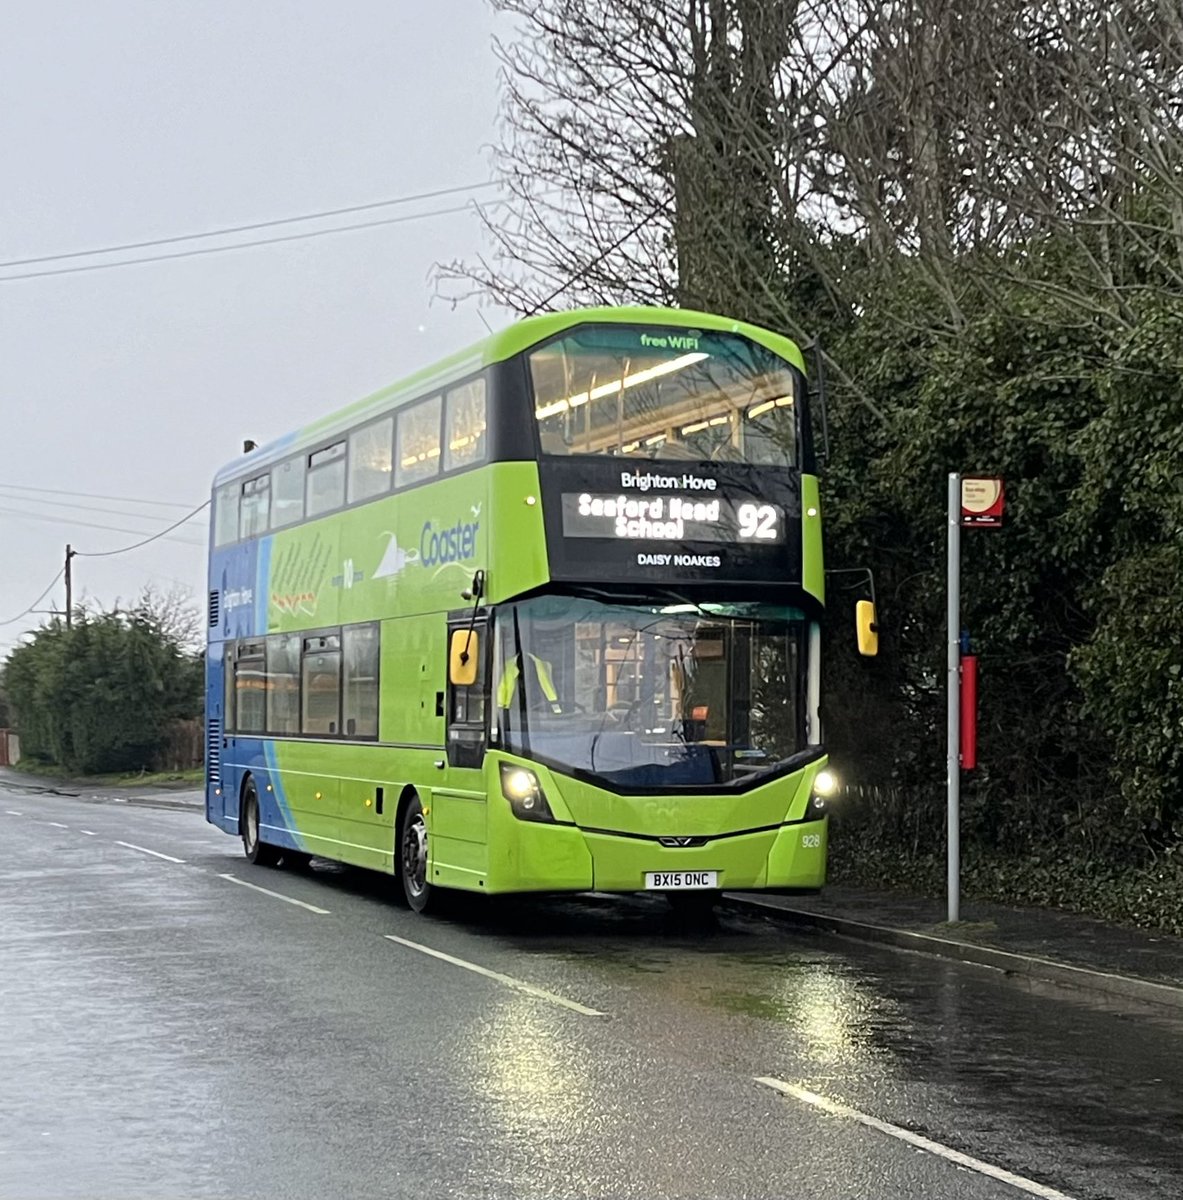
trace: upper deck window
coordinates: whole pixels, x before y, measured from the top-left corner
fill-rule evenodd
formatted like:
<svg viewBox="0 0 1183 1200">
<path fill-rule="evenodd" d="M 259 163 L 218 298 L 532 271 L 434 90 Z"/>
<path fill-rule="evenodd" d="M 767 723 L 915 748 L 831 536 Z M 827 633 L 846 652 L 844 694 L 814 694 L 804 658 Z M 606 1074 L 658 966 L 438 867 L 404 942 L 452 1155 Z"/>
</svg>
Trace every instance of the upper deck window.
<svg viewBox="0 0 1183 1200">
<path fill-rule="evenodd" d="M 438 474 L 440 470 L 442 397 L 436 396 L 400 410 L 397 417 L 396 486 L 401 487 Z"/>
<path fill-rule="evenodd" d="M 444 446 L 444 470 L 448 471 L 484 461 L 486 454 L 486 399 L 484 378 L 479 377 L 448 392 L 446 399 L 446 428 Z"/>
<path fill-rule="evenodd" d="M 392 463 L 393 417 L 386 417 L 351 434 L 349 441 L 349 466 L 348 499 L 350 503 L 384 494 L 390 489 Z"/>
<path fill-rule="evenodd" d="M 663 460 L 729 461 L 779 466 L 794 466 L 799 458 L 796 377 L 789 364 L 771 351 L 739 335 L 648 326 L 602 325 L 576 328 L 529 354 L 542 453 L 556 455 L 614 455 Z"/>
<path fill-rule="evenodd" d="M 244 539 L 257 536 L 266 532 L 268 527 L 269 509 L 270 475 L 264 475 L 245 482 L 242 486 L 239 537 Z"/>
<path fill-rule="evenodd" d="M 277 529 L 302 521 L 304 510 L 305 474 L 305 458 L 301 455 L 276 466 L 271 473 L 271 528 Z"/>
<path fill-rule="evenodd" d="M 241 484 L 236 481 L 217 488 L 215 498 L 214 541 L 215 546 L 219 547 L 231 544 L 237 539 L 239 527 L 239 503 L 241 492 Z"/>
<path fill-rule="evenodd" d="M 346 443 L 342 441 L 309 455 L 306 484 L 306 515 L 309 519 L 342 506 L 345 498 Z"/>
</svg>

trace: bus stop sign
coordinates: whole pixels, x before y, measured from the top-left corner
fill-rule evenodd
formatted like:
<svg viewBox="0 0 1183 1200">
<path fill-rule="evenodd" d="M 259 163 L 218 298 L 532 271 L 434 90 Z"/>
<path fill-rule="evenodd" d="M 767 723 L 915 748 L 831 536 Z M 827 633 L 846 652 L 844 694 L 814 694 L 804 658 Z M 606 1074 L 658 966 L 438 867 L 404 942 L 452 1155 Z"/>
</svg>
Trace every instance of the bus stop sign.
<svg viewBox="0 0 1183 1200">
<path fill-rule="evenodd" d="M 1004 484 L 1000 477 L 963 477 L 961 479 L 961 518 L 960 523 L 963 527 L 982 528 L 1001 528 L 1003 521 L 1004 499 Z"/>
</svg>

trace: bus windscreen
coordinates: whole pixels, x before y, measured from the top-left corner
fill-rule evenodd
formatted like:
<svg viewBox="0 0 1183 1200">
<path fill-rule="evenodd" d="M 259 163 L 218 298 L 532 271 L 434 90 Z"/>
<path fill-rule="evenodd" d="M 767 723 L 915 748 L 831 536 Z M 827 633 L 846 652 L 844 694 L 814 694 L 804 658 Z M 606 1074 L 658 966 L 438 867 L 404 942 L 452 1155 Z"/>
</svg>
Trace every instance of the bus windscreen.
<svg viewBox="0 0 1183 1200">
<path fill-rule="evenodd" d="M 529 356 L 536 417 L 543 455 L 604 455 L 646 459 L 732 462 L 785 467 L 798 465 L 797 377 L 785 360 L 739 334 L 666 329 L 656 326 L 590 325 L 579 327 L 537 348 Z"/>
<path fill-rule="evenodd" d="M 765 604 L 621 606 L 578 597 L 546 596 L 504 607 L 497 617 L 494 690 L 500 738 L 507 749 L 621 786 L 708 788 L 750 783 L 769 775 L 806 747 L 802 694 L 804 621 L 801 612 Z"/>
</svg>

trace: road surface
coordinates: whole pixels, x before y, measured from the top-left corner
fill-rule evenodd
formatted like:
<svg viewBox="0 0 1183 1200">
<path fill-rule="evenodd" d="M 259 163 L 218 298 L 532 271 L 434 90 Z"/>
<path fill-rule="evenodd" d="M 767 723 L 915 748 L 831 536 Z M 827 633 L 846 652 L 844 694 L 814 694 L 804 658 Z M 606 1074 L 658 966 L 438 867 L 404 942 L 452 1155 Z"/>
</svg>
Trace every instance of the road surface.
<svg viewBox="0 0 1183 1200">
<path fill-rule="evenodd" d="M 316 862 L 309 872 L 256 868 L 193 807 L 9 788 L 0 792 L 0 1191 L 3 1200 L 73 1197 L 515 1197 L 774 1197 L 795 1200 L 1059 1197 L 1130 1200 L 1183 1196 L 1183 1024 L 1162 1012 L 1117 1007 L 1081 993 L 1021 985 L 987 970 L 794 931 L 742 913 L 725 912 L 713 928 L 678 926 L 661 899 L 589 896 L 465 904 L 444 918 L 417 917 L 395 903 L 385 878 Z"/>
</svg>

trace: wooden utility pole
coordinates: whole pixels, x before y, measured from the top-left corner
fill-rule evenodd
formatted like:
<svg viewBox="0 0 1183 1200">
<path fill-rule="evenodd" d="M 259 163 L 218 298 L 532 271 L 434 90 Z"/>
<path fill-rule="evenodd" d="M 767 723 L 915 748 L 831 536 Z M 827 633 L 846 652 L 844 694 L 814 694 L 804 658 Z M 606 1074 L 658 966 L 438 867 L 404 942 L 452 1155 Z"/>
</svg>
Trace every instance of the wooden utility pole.
<svg viewBox="0 0 1183 1200">
<path fill-rule="evenodd" d="M 65 614 L 66 620 L 66 626 L 68 630 L 72 628 L 72 559 L 75 555 L 71 545 L 67 544 L 66 549 L 64 574 L 66 594 Z"/>
</svg>

